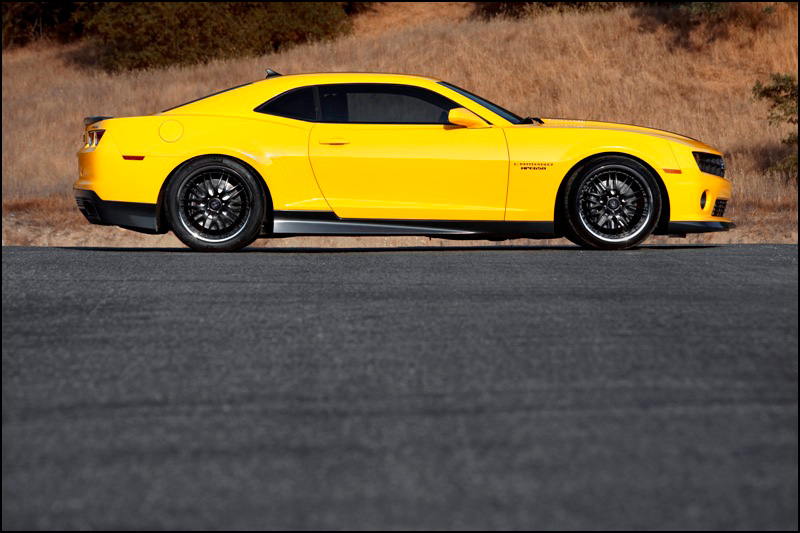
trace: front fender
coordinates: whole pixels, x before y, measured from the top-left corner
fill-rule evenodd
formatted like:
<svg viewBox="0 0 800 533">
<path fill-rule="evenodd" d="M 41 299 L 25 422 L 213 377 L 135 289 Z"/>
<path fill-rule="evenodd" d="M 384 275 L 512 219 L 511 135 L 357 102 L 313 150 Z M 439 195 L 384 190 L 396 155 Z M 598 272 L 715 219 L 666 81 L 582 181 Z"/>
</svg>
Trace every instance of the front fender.
<svg viewBox="0 0 800 533">
<path fill-rule="evenodd" d="M 561 183 L 567 178 L 570 171 L 583 160 L 601 154 L 626 154 L 642 160 L 654 169 L 665 184 L 670 178 L 670 173 L 664 170 L 678 170 L 678 164 L 668 142 L 663 139 L 635 133 L 571 128 L 560 128 L 534 127 L 505 129 L 510 159 L 508 197 L 506 213 L 506 220 L 526 220 L 551 221 L 555 219 L 556 200 Z"/>
</svg>

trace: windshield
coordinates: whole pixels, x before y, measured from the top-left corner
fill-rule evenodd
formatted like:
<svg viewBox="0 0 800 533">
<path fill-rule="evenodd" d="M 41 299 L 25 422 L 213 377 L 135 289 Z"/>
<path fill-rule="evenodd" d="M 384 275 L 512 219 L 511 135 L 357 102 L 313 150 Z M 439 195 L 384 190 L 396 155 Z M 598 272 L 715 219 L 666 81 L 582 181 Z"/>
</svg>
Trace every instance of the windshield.
<svg viewBox="0 0 800 533">
<path fill-rule="evenodd" d="M 466 90 L 453 85 L 449 83 L 440 81 L 438 83 L 466 97 L 505 119 L 513 124 L 521 124 L 525 122 L 525 119 L 505 109 Z"/>
</svg>

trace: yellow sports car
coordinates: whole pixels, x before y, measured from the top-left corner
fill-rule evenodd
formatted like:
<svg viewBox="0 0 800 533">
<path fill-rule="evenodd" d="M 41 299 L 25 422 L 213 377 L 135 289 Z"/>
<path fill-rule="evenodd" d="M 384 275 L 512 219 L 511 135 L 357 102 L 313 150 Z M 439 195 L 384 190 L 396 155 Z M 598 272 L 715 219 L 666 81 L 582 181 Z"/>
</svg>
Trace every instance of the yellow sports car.
<svg viewBox="0 0 800 533">
<path fill-rule="evenodd" d="M 684 235 L 688 233 L 726 230 L 734 226 L 724 215 L 731 193 L 721 153 L 703 143 L 677 134 L 637 126 L 574 120 L 523 118 L 468 91 L 436 79 L 405 75 L 354 73 L 309 74 L 282 76 L 268 69 L 266 79 L 229 89 L 149 116 L 117 118 L 87 116 L 75 190 L 78 207 L 90 222 L 152 233 L 171 231 L 190 248 L 205 251 L 233 251 L 247 246 L 257 238 L 308 235 L 416 235 L 456 239 L 567 238 L 583 247 L 627 250 L 653 234 Z"/>
</svg>

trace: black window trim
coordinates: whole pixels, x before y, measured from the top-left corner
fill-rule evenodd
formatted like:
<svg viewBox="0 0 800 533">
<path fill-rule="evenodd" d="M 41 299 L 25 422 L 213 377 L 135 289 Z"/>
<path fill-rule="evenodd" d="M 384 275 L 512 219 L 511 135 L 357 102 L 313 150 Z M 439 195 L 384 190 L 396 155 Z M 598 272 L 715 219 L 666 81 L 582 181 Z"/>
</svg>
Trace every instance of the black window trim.
<svg viewBox="0 0 800 533">
<path fill-rule="evenodd" d="M 464 106 L 442 94 L 424 87 L 410 84 L 377 82 L 360 82 L 352 83 L 345 82 L 341 83 L 328 83 L 295 87 L 274 96 L 268 100 L 256 107 L 253 111 L 263 114 L 311 123 L 330 124 L 351 124 L 374 125 L 395 125 L 404 126 L 423 125 L 446 126 L 451 125 L 450 123 L 432 122 L 341 122 L 325 121 L 321 120 L 321 106 L 319 94 L 319 88 L 323 87 L 340 85 L 359 86 L 372 86 L 376 85 L 385 86 L 410 87 L 426 91 L 442 98 L 452 103 L 456 107 L 462 107 Z M 299 90 L 305 89 L 310 87 L 313 88 L 315 112 L 315 121 L 269 113 L 261 110 L 273 101 L 283 96 Z"/>
</svg>

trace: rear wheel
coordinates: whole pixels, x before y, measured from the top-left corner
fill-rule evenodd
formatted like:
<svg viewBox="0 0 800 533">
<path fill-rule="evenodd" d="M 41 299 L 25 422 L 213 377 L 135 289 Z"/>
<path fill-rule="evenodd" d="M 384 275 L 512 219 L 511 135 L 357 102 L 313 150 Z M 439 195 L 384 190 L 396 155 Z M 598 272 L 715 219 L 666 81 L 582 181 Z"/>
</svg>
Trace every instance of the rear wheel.
<svg viewBox="0 0 800 533">
<path fill-rule="evenodd" d="M 259 236 L 266 209 L 266 203 L 257 179 L 247 167 L 232 159 L 219 156 L 206 156 L 195 160 L 180 169 L 172 179 L 166 191 L 167 217 L 175 235 L 185 244 L 194 250 L 224 252 L 236 251 L 252 243 Z"/>
<path fill-rule="evenodd" d="M 655 229 L 661 210 L 661 199 L 658 185 L 654 176 L 644 165 L 630 158 L 619 156 L 609 156 L 596 159 L 578 170 L 569 178 L 562 208 L 565 214 L 565 231 L 567 238 L 578 245 L 589 248 L 615 250 L 632 248 L 644 241 Z"/>
</svg>

